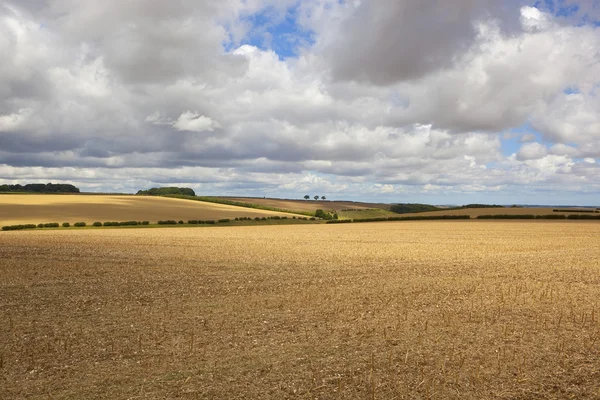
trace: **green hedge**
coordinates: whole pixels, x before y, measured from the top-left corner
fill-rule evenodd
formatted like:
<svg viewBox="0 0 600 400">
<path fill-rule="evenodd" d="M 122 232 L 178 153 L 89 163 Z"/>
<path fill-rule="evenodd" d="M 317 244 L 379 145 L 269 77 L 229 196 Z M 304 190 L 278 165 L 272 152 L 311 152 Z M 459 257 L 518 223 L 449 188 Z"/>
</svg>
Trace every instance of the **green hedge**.
<svg viewBox="0 0 600 400">
<path fill-rule="evenodd" d="M 579 213 L 593 213 L 596 211 L 592 210 L 573 209 L 553 209 L 553 212 L 560 212 Z"/>
<path fill-rule="evenodd" d="M 102 222 L 94 222 L 92 225 L 96 227 L 98 227 L 102 226 Z"/>
<path fill-rule="evenodd" d="M 568 219 L 581 220 L 600 220 L 600 215 L 590 215 L 588 214 L 584 215 L 580 215 L 574 214 L 572 215 L 568 215 L 567 217 Z"/>
<path fill-rule="evenodd" d="M 78 222 L 74 223 L 74 226 L 77 227 L 85 227 L 86 225 L 86 223 L 84 222 Z"/>
<path fill-rule="evenodd" d="M 64 222 L 63 224 L 62 222 L 62 227 L 70 227 L 70 223 L 68 222 Z"/>
<path fill-rule="evenodd" d="M 536 217 L 535 215 L 527 214 L 518 215 L 504 214 L 501 214 L 497 215 L 481 215 L 476 218 L 479 219 L 535 219 Z"/>
<path fill-rule="evenodd" d="M 177 223 L 177 221 L 173 220 L 159 220 L 158 223 L 160 225 L 176 225 Z"/>
<path fill-rule="evenodd" d="M 33 224 L 23 224 L 21 225 L 17 225 L 3 226 L 2 229 L 4 231 L 18 230 L 31 229 L 35 229 L 37 225 Z"/>
<path fill-rule="evenodd" d="M 418 216 L 396 217 L 382 217 L 359 219 L 354 219 L 353 222 L 373 222 L 396 221 L 412 221 L 435 220 L 465 220 L 470 219 L 470 215 L 443 215 L 439 216 Z"/>
</svg>

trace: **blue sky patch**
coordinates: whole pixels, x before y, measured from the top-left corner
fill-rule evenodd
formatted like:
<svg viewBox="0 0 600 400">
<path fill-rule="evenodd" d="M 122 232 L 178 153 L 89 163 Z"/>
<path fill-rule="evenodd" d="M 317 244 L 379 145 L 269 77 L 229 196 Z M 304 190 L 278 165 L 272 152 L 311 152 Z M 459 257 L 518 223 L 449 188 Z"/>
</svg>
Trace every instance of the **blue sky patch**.
<svg viewBox="0 0 600 400">
<path fill-rule="evenodd" d="M 307 31 L 297 24 L 298 5 L 283 11 L 270 6 L 257 13 L 243 18 L 246 22 L 250 23 L 252 27 L 247 38 L 240 44 L 247 44 L 255 46 L 263 50 L 272 50 L 277 53 L 280 59 L 284 59 L 297 56 L 299 49 L 311 46 L 314 42 L 312 31 Z"/>
</svg>

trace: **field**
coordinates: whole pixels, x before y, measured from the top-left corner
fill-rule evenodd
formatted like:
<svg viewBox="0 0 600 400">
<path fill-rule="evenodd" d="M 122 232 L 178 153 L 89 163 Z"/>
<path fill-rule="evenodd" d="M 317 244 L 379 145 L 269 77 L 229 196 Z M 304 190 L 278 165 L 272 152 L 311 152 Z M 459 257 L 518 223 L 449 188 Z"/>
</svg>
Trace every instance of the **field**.
<svg viewBox="0 0 600 400">
<path fill-rule="evenodd" d="M 2 232 L 0 240 L 0 398 L 13 399 L 164 399 L 260 398 L 265 399 L 600 399 L 600 328 L 598 304 L 600 297 L 600 224 L 594 222 L 550 221 L 437 221 L 369 224 L 160 229 Z"/>
<path fill-rule="evenodd" d="M 282 209 L 298 211 L 313 212 L 318 209 L 322 209 L 328 211 L 340 211 L 344 209 L 371 209 L 375 208 L 384 209 L 388 209 L 391 205 L 382 203 L 370 203 L 346 201 L 341 201 L 301 200 L 269 198 L 221 197 L 216 197 L 216 199 L 255 204 Z"/>
<path fill-rule="evenodd" d="M 413 216 L 418 215 L 422 216 L 451 215 L 469 215 L 473 218 L 477 218 L 477 216 L 484 215 L 542 215 L 563 214 L 567 215 L 574 214 L 583 214 L 575 210 L 585 209 L 583 208 L 573 209 L 573 212 L 553 212 L 553 208 L 517 207 L 519 208 L 472 208 L 464 209 L 446 210 L 418 213 L 401 214 L 404 216 Z M 587 210 L 594 210 L 592 207 Z"/>
<path fill-rule="evenodd" d="M 286 215 L 279 212 L 245 208 L 219 204 L 160 197 L 111 195 L 79 195 L 8 194 L 0 196 L 0 226 L 17 224 L 55 222 L 61 223 L 68 222 L 72 224 L 79 221 L 88 223 L 110 221 L 148 220 L 154 223 L 159 220 L 221 219 L 226 218 Z"/>
</svg>

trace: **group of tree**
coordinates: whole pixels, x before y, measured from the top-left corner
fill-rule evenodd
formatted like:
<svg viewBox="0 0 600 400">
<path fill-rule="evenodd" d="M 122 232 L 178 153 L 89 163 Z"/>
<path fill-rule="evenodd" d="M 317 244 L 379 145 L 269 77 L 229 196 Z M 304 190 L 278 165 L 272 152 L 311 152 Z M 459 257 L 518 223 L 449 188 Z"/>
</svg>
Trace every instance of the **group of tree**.
<svg viewBox="0 0 600 400">
<path fill-rule="evenodd" d="M 310 194 L 309 196 L 308 194 L 304 196 L 305 201 L 310 199 Z M 319 200 L 319 196 L 317 195 L 315 195 L 314 198 L 315 201 Z M 321 200 L 325 201 L 326 199 L 326 197 L 324 196 L 320 196 Z"/>
<path fill-rule="evenodd" d="M 338 214 L 334 211 L 325 211 L 321 209 L 317 209 L 315 213 L 315 217 L 320 218 L 326 220 L 337 220 L 338 218 Z"/>
<path fill-rule="evenodd" d="M 146 190 L 140 190 L 135 194 L 140 195 L 159 196 L 168 195 L 178 195 L 195 196 L 194 190 L 190 188 L 176 187 L 161 187 L 159 188 L 153 188 Z"/>
<path fill-rule="evenodd" d="M 80 191 L 78 188 L 70 184 L 57 184 L 49 183 L 45 184 L 39 183 L 32 184 L 28 184 L 22 185 L 18 184 L 12 185 L 8 185 L 6 184 L 0 185 L 0 192 L 11 193 L 23 192 L 38 193 L 79 193 Z"/>
</svg>

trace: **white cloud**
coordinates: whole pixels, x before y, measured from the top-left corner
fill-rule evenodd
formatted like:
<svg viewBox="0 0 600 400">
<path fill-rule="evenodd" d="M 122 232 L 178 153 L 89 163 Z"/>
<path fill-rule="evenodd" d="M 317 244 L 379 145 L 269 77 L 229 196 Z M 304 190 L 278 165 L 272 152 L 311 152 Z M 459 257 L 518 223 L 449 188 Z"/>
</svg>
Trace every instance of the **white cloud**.
<svg viewBox="0 0 600 400">
<path fill-rule="evenodd" d="M 178 119 L 174 122 L 173 127 L 180 131 L 188 131 L 195 132 L 212 131 L 217 128 L 219 128 L 222 126 L 216 121 L 214 121 L 210 118 L 195 112 L 190 111 L 186 111 L 180 115 Z"/>
<path fill-rule="evenodd" d="M 546 148 L 544 145 L 537 143 L 528 143 L 523 145 L 519 151 L 516 158 L 522 161 L 527 160 L 539 159 L 545 157 L 548 153 Z"/>
<path fill-rule="evenodd" d="M 521 18 L 520 16 L 521 23 L 526 31 L 531 32 L 546 30 L 552 27 L 553 25 L 551 17 L 547 14 L 534 7 L 525 6 L 521 8 Z"/>
<path fill-rule="evenodd" d="M 495 192 L 499 188 L 516 193 L 531 185 L 546 191 L 558 182 L 587 182 L 586 191 L 600 184 L 597 165 L 589 162 L 600 157 L 597 85 L 600 74 L 598 27 L 572 25 L 540 9 L 521 7 L 520 1 L 465 1 L 436 9 L 417 1 L 391 2 L 380 8 L 368 2 L 320 0 L 278 2 L 274 0 L 230 1 L 179 1 L 135 0 L 114 4 L 68 0 L 3 1 L 0 5 L 0 53 L 7 56 L 0 65 L 0 158 L 5 179 L 62 179 L 81 183 L 84 187 L 135 191 L 142 185 L 176 182 L 230 194 L 319 192 L 393 199 L 399 196 Z M 246 43 L 250 34 L 264 36 L 272 25 L 294 14 L 303 28 L 313 30 L 310 39 L 298 38 L 298 57 L 287 57 Z M 524 144 L 513 156 L 504 156 L 502 141 L 513 138 Z M 259 27 L 252 25 L 254 12 L 272 20 Z M 442 15 L 449 18 L 435 33 L 428 28 Z M 540 133 L 518 134 L 527 122 Z M 573 94 L 562 93 L 567 88 L 579 89 Z M 272 35 L 273 49 L 280 37 Z"/>
</svg>

